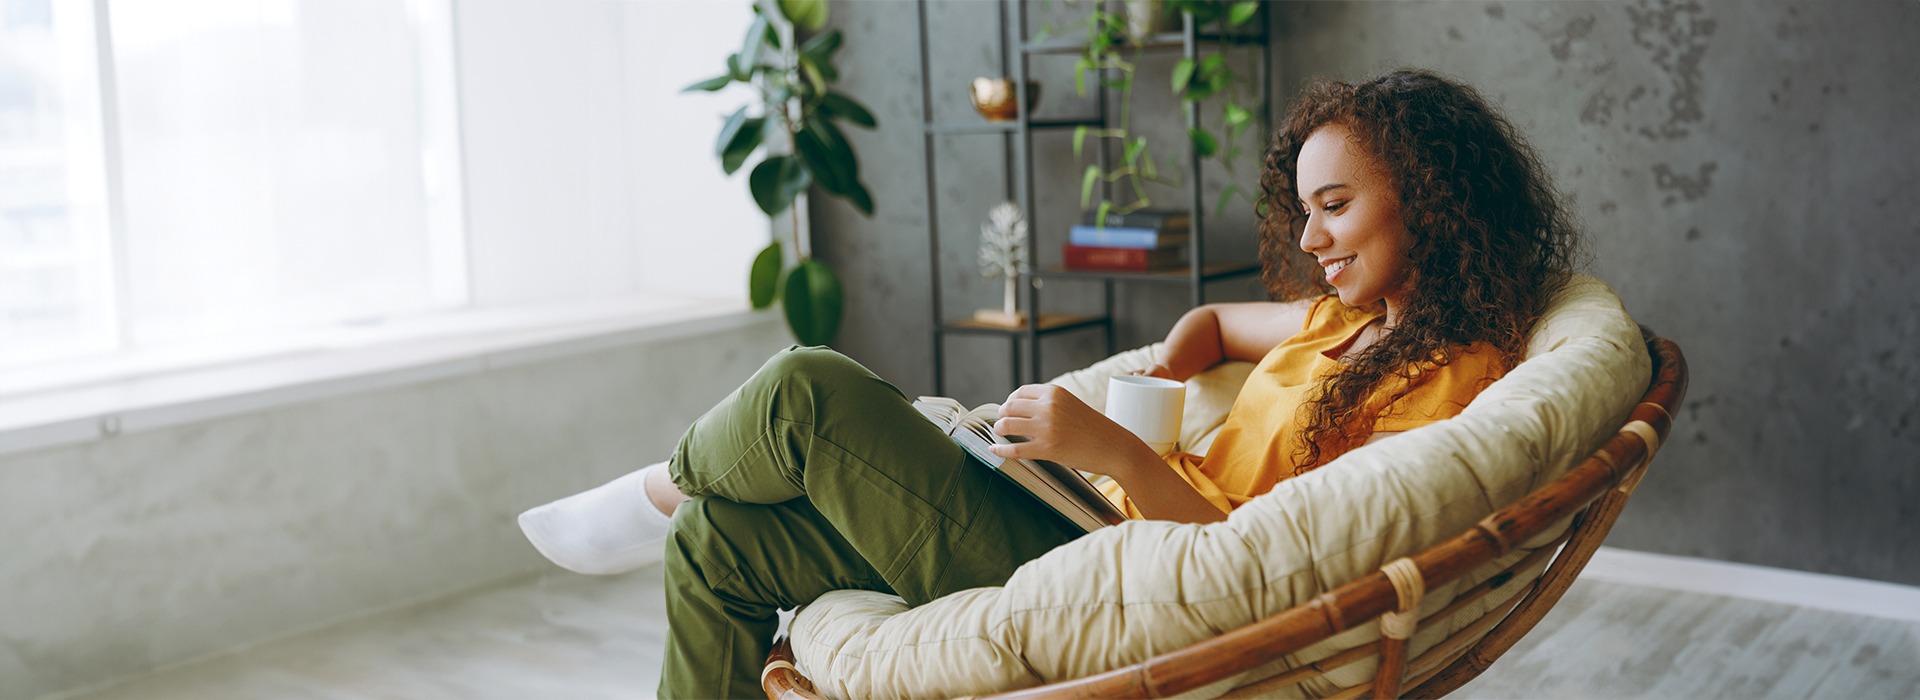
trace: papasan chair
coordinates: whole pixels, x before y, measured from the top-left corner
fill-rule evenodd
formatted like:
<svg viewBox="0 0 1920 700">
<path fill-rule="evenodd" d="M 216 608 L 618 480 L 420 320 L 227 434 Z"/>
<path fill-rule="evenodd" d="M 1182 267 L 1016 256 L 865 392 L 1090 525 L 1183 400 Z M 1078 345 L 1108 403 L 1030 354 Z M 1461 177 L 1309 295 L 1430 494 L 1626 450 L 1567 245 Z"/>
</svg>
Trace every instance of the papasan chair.
<svg viewBox="0 0 1920 700">
<path fill-rule="evenodd" d="M 1436 697 L 1476 677 L 1538 622 L 1568 587 L 1605 536 L 1666 435 L 1686 390 L 1686 366 L 1678 347 L 1636 325 L 1606 284 L 1579 276 L 1557 294 L 1530 337 L 1526 361 L 1482 392 L 1459 416 L 1353 450 L 1320 469 L 1284 482 L 1212 525 L 1132 521 L 1089 534 L 1019 568 L 1003 586 L 963 590 L 911 610 L 897 597 L 866 591 L 833 591 L 799 610 L 766 664 L 761 683 L 770 698 L 994 697 L 1008 698 L 1277 697 Z M 1190 381 L 1181 450 L 1203 452 L 1252 365 L 1239 363 L 1210 370 Z M 1105 377 L 1151 364 L 1156 346 L 1127 352 L 1054 380 L 1096 407 L 1104 406 Z"/>
</svg>

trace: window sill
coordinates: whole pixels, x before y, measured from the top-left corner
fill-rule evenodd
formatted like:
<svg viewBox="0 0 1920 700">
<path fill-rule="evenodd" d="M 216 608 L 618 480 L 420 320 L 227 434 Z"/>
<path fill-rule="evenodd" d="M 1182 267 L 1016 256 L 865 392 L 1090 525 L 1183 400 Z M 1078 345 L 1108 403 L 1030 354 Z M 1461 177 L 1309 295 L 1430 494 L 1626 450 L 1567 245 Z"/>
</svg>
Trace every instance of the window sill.
<svg viewBox="0 0 1920 700">
<path fill-rule="evenodd" d="M 469 374 L 610 348 L 775 323 L 777 313 L 751 311 L 740 301 L 644 296 L 603 302 L 454 314 L 384 325 L 330 331 L 303 337 L 252 357 L 215 361 L 188 367 L 131 367 L 133 361 L 94 365 L 82 373 L 66 372 L 56 385 L 27 386 L 18 376 L 11 381 L 13 391 L 0 396 L 0 455 L 85 442 L 120 434 L 194 422 L 300 402 Z"/>
</svg>

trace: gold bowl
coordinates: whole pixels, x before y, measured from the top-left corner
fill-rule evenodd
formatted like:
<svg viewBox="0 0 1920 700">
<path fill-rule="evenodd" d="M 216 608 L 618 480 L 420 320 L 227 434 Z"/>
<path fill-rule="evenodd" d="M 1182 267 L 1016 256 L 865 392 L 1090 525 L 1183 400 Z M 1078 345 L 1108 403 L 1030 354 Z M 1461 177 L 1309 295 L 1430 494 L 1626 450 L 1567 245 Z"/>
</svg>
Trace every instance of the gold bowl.
<svg viewBox="0 0 1920 700">
<path fill-rule="evenodd" d="M 971 82 L 970 97 L 975 110 L 988 120 L 998 122 L 1011 121 L 1019 117 L 1019 107 L 1013 88 L 1013 80 L 1006 78 L 995 78 L 979 77 Z M 1026 102 L 1029 109 L 1035 109 L 1039 95 L 1039 84 L 1028 80 L 1026 88 Z"/>
</svg>

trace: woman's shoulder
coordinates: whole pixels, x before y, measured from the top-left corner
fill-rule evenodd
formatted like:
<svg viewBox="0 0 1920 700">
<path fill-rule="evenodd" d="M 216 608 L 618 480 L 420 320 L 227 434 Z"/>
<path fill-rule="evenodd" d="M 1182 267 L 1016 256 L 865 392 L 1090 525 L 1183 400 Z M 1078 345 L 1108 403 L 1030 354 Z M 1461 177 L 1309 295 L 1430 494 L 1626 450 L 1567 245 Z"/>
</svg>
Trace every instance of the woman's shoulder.
<svg viewBox="0 0 1920 700">
<path fill-rule="evenodd" d="M 1378 311 L 1347 306 L 1334 294 L 1327 294 L 1312 300 L 1307 320 L 1303 328 L 1304 334 L 1317 335 L 1342 335 L 1358 329 L 1381 315 Z"/>
</svg>

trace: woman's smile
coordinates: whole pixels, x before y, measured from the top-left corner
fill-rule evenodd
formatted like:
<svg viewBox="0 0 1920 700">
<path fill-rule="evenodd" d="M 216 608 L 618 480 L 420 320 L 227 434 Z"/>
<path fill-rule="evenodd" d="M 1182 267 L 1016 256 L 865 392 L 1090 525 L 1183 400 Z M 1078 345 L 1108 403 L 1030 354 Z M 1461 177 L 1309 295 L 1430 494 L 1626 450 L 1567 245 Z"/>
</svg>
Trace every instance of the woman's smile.
<svg viewBox="0 0 1920 700">
<path fill-rule="evenodd" d="M 1331 285 L 1341 272 L 1357 259 L 1357 256 L 1349 256 L 1344 258 L 1336 259 L 1330 262 L 1326 261 L 1322 261 L 1321 263 L 1325 270 L 1325 275 L 1326 281 Z"/>
</svg>

